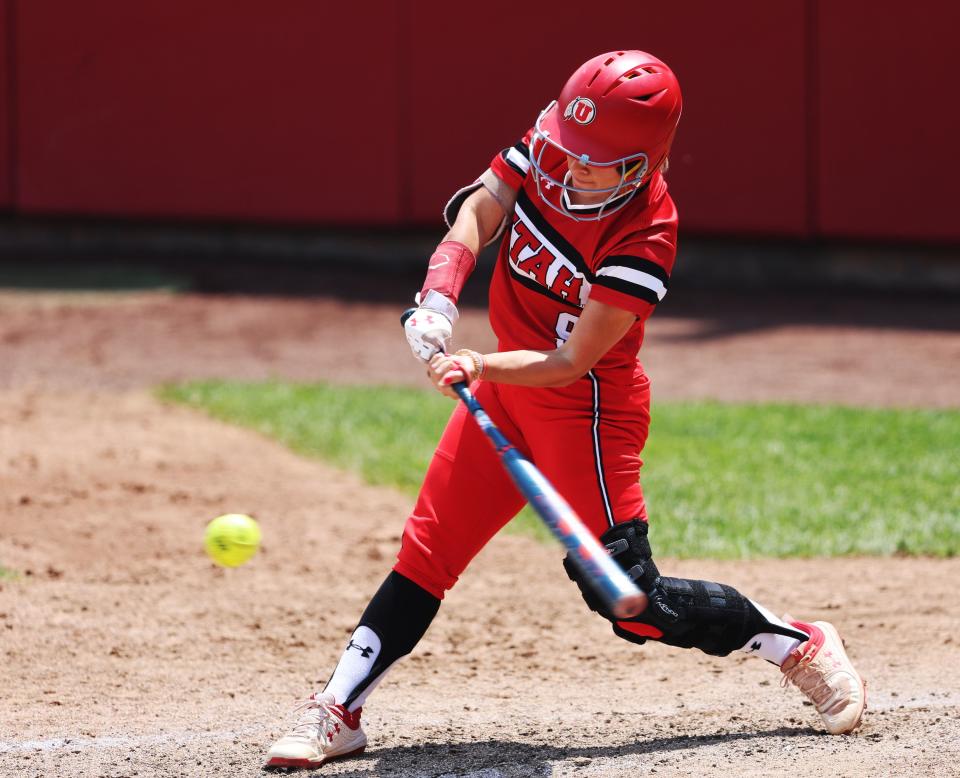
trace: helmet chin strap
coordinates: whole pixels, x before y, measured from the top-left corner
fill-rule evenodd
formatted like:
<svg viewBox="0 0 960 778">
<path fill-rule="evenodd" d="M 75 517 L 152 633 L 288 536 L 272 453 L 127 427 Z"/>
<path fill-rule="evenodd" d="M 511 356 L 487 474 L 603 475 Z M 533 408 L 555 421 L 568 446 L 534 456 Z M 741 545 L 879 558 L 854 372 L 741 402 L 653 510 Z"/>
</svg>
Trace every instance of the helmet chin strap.
<svg viewBox="0 0 960 778">
<path fill-rule="evenodd" d="M 631 185 L 638 186 L 642 183 L 646 171 L 642 169 L 646 163 L 646 159 L 641 159 L 633 166 L 629 170 L 625 170 L 622 177 L 623 181 L 626 182 L 629 177 L 639 170 L 641 170 L 640 174 L 637 178 L 636 182 L 632 182 Z"/>
</svg>

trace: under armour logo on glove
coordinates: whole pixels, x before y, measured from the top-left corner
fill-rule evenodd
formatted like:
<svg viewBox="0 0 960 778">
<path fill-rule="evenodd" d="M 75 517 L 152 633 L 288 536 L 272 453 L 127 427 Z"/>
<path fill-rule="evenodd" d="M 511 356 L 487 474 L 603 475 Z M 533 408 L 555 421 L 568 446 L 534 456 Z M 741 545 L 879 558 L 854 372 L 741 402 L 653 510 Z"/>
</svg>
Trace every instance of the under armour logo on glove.
<svg viewBox="0 0 960 778">
<path fill-rule="evenodd" d="M 458 313 L 456 308 L 450 301 L 431 290 L 414 314 L 409 316 L 404 323 L 404 331 L 409 344 L 415 356 L 426 362 L 439 351 L 446 351 L 452 335 L 452 322 L 456 320 Z M 436 310 L 441 307 L 445 310 Z"/>
<path fill-rule="evenodd" d="M 373 651 L 373 647 L 362 647 L 361 645 L 354 643 L 352 639 L 348 643 L 347 651 L 351 648 L 355 648 L 361 653 L 364 658 L 369 658 Z"/>
<path fill-rule="evenodd" d="M 428 326 L 431 326 L 438 322 L 432 316 L 428 314 L 419 318 L 415 316 L 410 319 L 410 326 L 415 327 L 420 326 L 424 324 Z"/>
</svg>

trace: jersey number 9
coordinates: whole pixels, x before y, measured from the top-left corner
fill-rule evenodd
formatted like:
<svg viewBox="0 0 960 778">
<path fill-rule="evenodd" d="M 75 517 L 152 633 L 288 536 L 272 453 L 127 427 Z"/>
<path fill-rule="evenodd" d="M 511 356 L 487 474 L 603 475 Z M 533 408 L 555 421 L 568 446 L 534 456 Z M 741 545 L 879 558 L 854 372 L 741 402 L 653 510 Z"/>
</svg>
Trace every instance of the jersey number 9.
<svg viewBox="0 0 960 778">
<path fill-rule="evenodd" d="M 556 332 L 558 336 L 556 340 L 558 348 L 566 342 L 570 335 L 579 317 L 565 312 L 559 314 L 556 323 Z"/>
</svg>

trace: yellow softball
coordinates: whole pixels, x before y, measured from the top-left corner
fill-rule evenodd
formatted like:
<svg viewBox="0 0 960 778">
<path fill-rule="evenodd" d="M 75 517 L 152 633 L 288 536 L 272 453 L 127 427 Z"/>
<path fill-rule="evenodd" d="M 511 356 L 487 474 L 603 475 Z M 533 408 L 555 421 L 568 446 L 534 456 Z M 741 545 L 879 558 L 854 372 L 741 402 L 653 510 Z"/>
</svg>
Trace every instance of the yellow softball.
<svg viewBox="0 0 960 778">
<path fill-rule="evenodd" d="M 225 514 L 217 517 L 210 521 L 205 530 L 204 543 L 207 553 L 216 564 L 226 567 L 237 567 L 248 561 L 257 551 L 261 538 L 261 532 L 258 523 L 250 516 L 243 514 Z"/>
</svg>

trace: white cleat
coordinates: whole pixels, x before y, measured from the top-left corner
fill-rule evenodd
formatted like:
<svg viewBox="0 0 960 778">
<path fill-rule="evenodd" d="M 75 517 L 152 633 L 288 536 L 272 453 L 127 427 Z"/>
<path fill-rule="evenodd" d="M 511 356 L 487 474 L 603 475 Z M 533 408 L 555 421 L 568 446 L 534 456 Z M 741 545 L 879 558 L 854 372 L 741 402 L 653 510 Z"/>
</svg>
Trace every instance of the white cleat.
<svg viewBox="0 0 960 778">
<path fill-rule="evenodd" d="M 810 635 L 810 639 L 796 648 L 780 667 L 784 675 L 782 685 L 793 684 L 813 703 L 820 715 L 829 734 L 850 734 L 861 725 L 866 703 L 866 684 L 857 672 L 847 655 L 840 637 L 833 625 L 822 621 L 811 623 L 792 621 L 793 626 Z"/>
<path fill-rule="evenodd" d="M 351 713 L 342 706 L 336 704 L 332 694 L 315 693 L 300 704 L 295 710 L 296 722 L 292 730 L 274 743 L 268 752 L 265 768 L 315 768 L 329 760 L 357 755 L 363 752 L 367 743 L 367 738 L 360 725 L 361 708 Z"/>
</svg>

